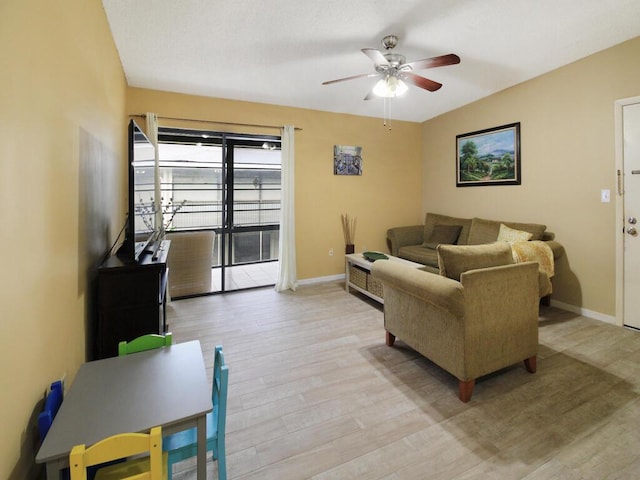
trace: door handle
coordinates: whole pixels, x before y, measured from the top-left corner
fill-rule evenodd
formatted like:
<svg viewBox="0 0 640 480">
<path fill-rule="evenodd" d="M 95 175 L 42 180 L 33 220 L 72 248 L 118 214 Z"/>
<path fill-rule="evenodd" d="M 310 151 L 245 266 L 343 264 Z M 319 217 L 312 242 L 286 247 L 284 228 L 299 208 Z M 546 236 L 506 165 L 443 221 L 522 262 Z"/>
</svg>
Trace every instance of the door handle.
<svg viewBox="0 0 640 480">
<path fill-rule="evenodd" d="M 626 232 L 630 235 L 635 236 L 637 235 L 637 231 L 635 227 L 631 226 L 626 229 Z"/>
</svg>

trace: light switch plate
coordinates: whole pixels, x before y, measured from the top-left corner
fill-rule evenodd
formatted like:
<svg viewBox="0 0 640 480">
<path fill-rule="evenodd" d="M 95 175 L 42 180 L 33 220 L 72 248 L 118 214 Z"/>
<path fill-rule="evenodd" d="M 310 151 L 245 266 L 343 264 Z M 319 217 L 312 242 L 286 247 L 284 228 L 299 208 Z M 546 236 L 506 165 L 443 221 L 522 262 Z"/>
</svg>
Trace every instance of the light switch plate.
<svg viewBox="0 0 640 480">
<path fill-rule="evenodd" d="M 602 189 L 601 192 L 601 202 L 604 203 L 609 203 L 610 201 L 610 190 L 608 189 Z"/>
</svg>

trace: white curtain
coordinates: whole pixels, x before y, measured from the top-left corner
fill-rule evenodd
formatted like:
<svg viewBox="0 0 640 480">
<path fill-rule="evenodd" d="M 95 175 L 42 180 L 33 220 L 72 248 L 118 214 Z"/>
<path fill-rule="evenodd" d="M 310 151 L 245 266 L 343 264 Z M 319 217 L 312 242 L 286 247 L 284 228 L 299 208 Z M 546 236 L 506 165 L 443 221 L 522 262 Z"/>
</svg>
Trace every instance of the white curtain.
<svg viewBox="0 0 640 480">
<path fill-rule="evenodd" d="M 280 223 L 278 272 L 275 287 L 276 291 L 281 291 L 289 289 L 295 290 L 297 286 L 295 232 L 295 215 L 294 168 L 294 141 L 295 127 L 290 125 L 285 125 L 282 130 L 281 145 L 282 162 L 281 195 L 281 219 Z"/>
<path fill-rule="evenodd" d="M 162 227 L 163 218 L 162 215 L 162 208 L 160 182 L 159 163 L 158 136 L 158 123 L 157 114 L 146 112 L 146 126 L 147 136 L 154 147 L 155 153 L 155 165 L 154 172 L 155 170 L 154 187 L 154 198 L 156 211 L 155 214 L 155 224 L 158 230 Z"/>
</svg>

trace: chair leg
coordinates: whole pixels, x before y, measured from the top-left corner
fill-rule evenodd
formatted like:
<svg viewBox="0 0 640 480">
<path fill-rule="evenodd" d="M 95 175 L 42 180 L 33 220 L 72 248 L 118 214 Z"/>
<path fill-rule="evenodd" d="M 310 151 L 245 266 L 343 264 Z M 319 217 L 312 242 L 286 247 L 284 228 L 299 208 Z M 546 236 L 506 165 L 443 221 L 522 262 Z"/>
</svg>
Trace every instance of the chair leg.
<svg viewBox="0 0 640 480">
<path fill-rule="evenodd" d="M 462 402 L 467 403 L 471 398 L 473 391 L 475 383 L 475 379 L 467 381 L 459 380 L 459 398 Z"/>
<path fill-rule="evenodd" d="M 218 456 L 218 446 L 216 441 L 212 446 L 212 458 L 213 460 L 217 460 Z"/>
<path fill-rule="evenodd" d="M 536 355 L 531 357 L 524 360 L 524 364 L 526 369 L 529 373 L 536 373 L 537 369 L 537 359 Z"/>
<path fill-rule="evenodd" d="M 218 456 L 217 460 L 218 464 L 218 480 L 227 480 L 226 469 L 226 454 L 225 450 L 224 439 L 220 442 L 218 442 Z"/>
<path fill-rule="evenodd" d="M 386 345 L 390 347 L 391 347 L 394 345 L 396 337 L 392 334 L 390 332 L 386 331 Z"/>
</svg>

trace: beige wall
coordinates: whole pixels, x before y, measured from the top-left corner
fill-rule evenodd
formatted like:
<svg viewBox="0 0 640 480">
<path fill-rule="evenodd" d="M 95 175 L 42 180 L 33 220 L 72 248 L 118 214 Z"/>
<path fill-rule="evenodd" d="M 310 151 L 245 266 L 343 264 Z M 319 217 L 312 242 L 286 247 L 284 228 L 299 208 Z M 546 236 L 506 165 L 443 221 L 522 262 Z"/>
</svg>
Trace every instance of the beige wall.
<svg viewBox="0 0 640 480">
<path fill-rule="evenodd" d="M 615 201 L 614 103 L 616 99 L 640 95 L 640 37 L 632 40 L 424 123 L 423 128 L 423 212 L 432 211 L 458 215 L 544 223 L 566 249 L 566 260 L 560 263 L 554 285 L 554 300 L 608 316 L 615 315 Z M 455 135 L 521 121 L 522 186 L 455 187 Z M 612 191 L 612 203 L 600 203 L 600 190 L 606 188 Z"/>
<path fill-rule="evenodd" d="M 2 269 L 0 280 L 0 354 L 2 394 L 0 404 L 0 479 L 24 479 L 33 476 L 34 441 L 33 422 L 36 408 L 50 382 L 65 375 L 71 380 L 85 357 L 86 270 L 95 258 L 97 248 L 107 243 L 124 219 L 123 156 L 126 150 L 126 83 L 100 0 L 31 1 L 3 0 L 0 5 L 0 197 L 0 250 Z"/>
<path fill-rule="evenodd" d="M 413 224 L 420 221 L 421 169 L 421 124 L 406 122 L 394 122 L 392 131 L 385 128 L 381 119 L 368 118 L 246 102 L 182 95 L 129 87 L 127 104 L 130 115 L 155 111 L 159 116 L 265 125 L 291 124 L 303 129 L 295 134 L 295 174 L 296 240 L 298 277 L 302 280 L 344 273 L 344 244 L 340 218 L 342 212 L 357 217 L 355 242 L 357 251 L 363 248 L 386 250 L 386 229 L 393 225 Z M 363 176 L 334 176 L 333 171 L 333 148 L 335 144 L 363 146 Z M 279 134 L 279 130 L 179 122 L 159 119 L 160 125 L 182 126 L 186 128 L 206 128 L 235 131 Z M 336 255 L 329 257 L 328 252 L 332 247 Z"/>
<path fill-rule="evenodd" d="M 3 269 L 0 286 L 3 309 L 0 352 L 4 366 L 3 384 L 10 386 L 10 395 L 1 398 L 0 478 L 20 479 L 32 477 L 35 434 L 33 426 L 46 388 L 51 381 L 66 375 L 69 383 L 88 354 L 85 342 L 86 320 L 90 312 L 88 271 L 111 243 L 122 225 L 126 208 L 126 114 L 152 111 L 167 116 L 274 125 L 293 124 L 304 129 L 296 133 L 296 202 L 298 277 L 303 279 L 342 274 L 344 267 L 340 213 L 347 212 L 358 217 L 357 248 L 384 249 L 386 226 L 420 221 L 421 169 L 421 125 L 394 121 L 392 132 L 384 129 L 381 119 L 369 119 L 297 109 L 149 91 L 127 87 L 100 1 L 69 0 L 64 8 L 46 1 L 26 3 L 17 0 L 2 4 L 0 12 L 0 69 L 13 74 L 0 76 L 2 128 L 0 132 L 0 192 L 2 204 L 13 208 L 1 208 L 2 224 L 17 227 L 1 229 Z M 360 177 L 339 177 L 332 174 L 333 144 L 362 145 L 365 173 Z M 278 133 L 273 130 L 247 129 L 259 133 Z M 187 127 L 204 126 L 191 123 L 173 123 Z M 327 255 L 330 248 L 336 251 L 332 258 Z"/>
</svg>

